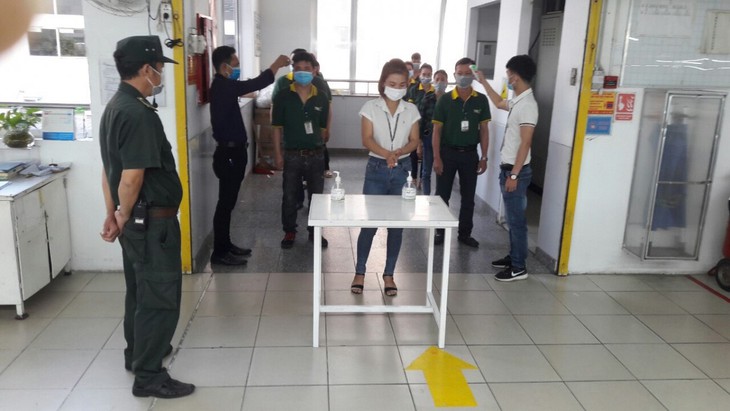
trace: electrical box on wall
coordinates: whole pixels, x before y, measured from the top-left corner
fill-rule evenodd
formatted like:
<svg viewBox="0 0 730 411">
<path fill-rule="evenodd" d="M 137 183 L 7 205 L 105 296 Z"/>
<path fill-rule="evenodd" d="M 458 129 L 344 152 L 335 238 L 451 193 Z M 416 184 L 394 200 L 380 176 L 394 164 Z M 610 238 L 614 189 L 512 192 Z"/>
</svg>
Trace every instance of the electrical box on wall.
<svg viewBox="0 0 730 411">
<path fill-rule="evenodd" d="M 173 13 L 172 6 L 169 2 L 164 2 L 160 4 L 160 6 L 159 15 L 162 22 L 169 22 L 171 21 L 173 17 Z"/>
</svg>

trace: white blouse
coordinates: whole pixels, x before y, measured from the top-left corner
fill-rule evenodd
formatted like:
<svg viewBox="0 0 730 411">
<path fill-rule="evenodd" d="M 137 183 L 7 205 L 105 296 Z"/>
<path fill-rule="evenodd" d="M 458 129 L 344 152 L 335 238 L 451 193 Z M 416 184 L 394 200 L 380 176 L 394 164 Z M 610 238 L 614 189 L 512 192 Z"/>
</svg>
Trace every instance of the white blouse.
<svg viewBox="0 0 730 411">
<path fill-rule="evenodd" d="M 394 115 L 391 115 L 383 96 L 365 103 L 359 113 L 363 117 L 371 121 L 373 125 L 373 136 L 375 141 L 382 147 L 388 150 L 393 151 L 404 146 L 408 143 L 411 129 L 413 124 L 421 119 L 417 108 L 414 104 L 404 101 L 400 101 Z M 382 159 L 383 157 L 372 152 L 368 155 Z M 404 154 L 400 158 L 406 157 L 410 154 Z"/>
</svg>

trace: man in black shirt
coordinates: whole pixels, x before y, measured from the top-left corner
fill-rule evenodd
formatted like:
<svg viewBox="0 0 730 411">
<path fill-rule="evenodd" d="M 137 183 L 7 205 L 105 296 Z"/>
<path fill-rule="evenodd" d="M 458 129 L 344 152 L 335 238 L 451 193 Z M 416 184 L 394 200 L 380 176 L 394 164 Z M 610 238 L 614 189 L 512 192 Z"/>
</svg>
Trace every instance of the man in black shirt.
<svg viewBox="0 0 730 411">
<path fill-rule="evenodd" d="M 217 143 L 213 163 L 213 170 L 219 181 L 219 197 L 214 216 L 214 245 L 211 264 L 240 265 L 247 263 L 245 257 L 251 253 L 251 249 L 241 248 L 233 244 L 230 239 L 230 230 L 231 214 L 235 206 L 247 164 L 247 151 L 248 141 L 238 101 L 239 97 L 265 87 L 274 82 L 274 75 L 278 69 L 289 64 L 289 57 L 281 55 L 271 64 L 270 68 L 264 71 L 256 78 L 245 81 L 237 81 L 240 75 L 239 60 L 233 47 L 221 46 L 213 50 L 212 61 L 216 73 L 210 87 L 210 108 L 213 137 Z"/>
</svg>

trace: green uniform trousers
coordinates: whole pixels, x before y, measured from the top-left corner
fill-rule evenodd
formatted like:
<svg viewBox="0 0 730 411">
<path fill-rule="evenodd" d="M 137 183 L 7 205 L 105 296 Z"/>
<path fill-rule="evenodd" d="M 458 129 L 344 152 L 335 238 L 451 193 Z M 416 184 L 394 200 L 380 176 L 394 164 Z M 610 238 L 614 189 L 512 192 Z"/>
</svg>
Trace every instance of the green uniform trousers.
<svg viewBox="0 0 730 411">
<path fill-rule="evenodd" d="M 171 341 L 176 328 L 180 312 L 182 274 L 181 267 L 181 240 L 180 229 L 177 217 L 149 219 L 146 231 L 135 230 L 134 225 L 127 223 L 120 239 L 122 247 L 126 289 L 124 331 L 127 347 L 124 352 L 126 362 L 131 363 L 136 385 L 156 384 L 170 378 L 162 366 L 162 361 Z"/>
</svg>

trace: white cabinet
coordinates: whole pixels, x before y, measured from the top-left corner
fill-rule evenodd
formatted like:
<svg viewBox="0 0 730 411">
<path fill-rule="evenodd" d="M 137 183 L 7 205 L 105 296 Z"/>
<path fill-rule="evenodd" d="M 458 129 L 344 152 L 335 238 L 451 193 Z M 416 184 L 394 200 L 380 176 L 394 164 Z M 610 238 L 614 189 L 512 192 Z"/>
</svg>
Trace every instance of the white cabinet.
<svg viewBox="0 0 730 411">
<path fill-rule="evenodd" d="M 24 307 L 24 301 L 48 284 L 52 279 L 67 268 L 71 258 L 69 221 L 64 177 L 65 173 L 54 175 L 15 180 L 9 185 L 0 189 L 0 305 L 16 305 L 17 319 L 27 318 Z"/>
</svg>

